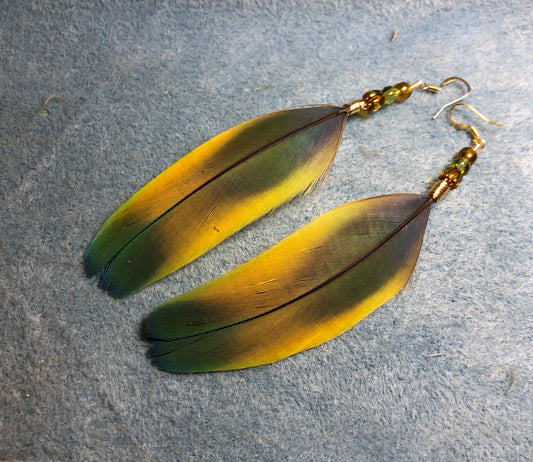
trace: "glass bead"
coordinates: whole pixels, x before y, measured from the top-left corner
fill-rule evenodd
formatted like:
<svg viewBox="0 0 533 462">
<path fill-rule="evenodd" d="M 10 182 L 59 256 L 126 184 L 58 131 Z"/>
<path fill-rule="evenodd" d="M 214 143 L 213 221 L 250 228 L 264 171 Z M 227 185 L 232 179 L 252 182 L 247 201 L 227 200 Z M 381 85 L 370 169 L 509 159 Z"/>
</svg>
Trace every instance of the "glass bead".
<svg viewBox="0 0 533 462">
<path fill-rule="evenodd" d="M 395 85 L 393 87 L 399 90 L 399 94 L 396 100 L 399 103 L 404 101 L 409 98 L 410 95 L 412 90 L 411 89 L 409 84 L 405 82 L 402 82 Z"/>
<path fill-rule="evenodd" d="M 384 98 L 379 90 L 372 90 L 365 93 L 362 98 L 365 104 L 365 109 L 370 112 L 374 112 L 381 108 Z"/>
<path fill-rule="evenodd" d="M 463 177 L 459 170 L 451 166 L 449 166 L 440 174 L 439 179 L 443 180 L 445 179 L 448 183 L 450 185 L 450 189 L 454 189 L 459 186 Z"/>
<path fill-rule="evenodd" d="M 382 93 L 384 98 L 384 104 L 391 104 L 396 101 L 400 93 L 400 90 L 394 87 L 388 86 L 382 89 Z"/>
<path fill-rule="evenodd" d="M 470 166 L 470 162 L 464 157 L 455 157 L 450 165 L 450 166 L 455 168 L 463 175 L 464 175 L 468 174 Z"/>
<path fill-rule="evenodd" d="M 370 114 L 369 112 L 363 109 L 360 110 L 356 113 L 361 117 L 365 118 L 369 116 Z"/>
<path fill-rule="evenodd" d="M 462 157 L 468 160 L 470 165 L 470 166 L 474 164 L 477 158 L 477 153 L 470 147 L 465 147 L 458 152 L 457 157 Z"/>
</svg>

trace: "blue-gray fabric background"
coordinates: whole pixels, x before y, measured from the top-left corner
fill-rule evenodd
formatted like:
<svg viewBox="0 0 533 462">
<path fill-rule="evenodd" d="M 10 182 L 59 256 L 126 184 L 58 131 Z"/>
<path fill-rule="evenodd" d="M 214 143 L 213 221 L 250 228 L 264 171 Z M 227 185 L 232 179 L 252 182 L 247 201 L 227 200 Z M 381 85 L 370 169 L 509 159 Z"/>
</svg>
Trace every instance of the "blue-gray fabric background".
<svg viewBox="0 0 533 462">
<path fill-rule="evenodd" d="M 532 346 L 532 163 L 533 15 L 531 1 L 311 1 L 151 2 L 14 1 L 0 1 L 0 460 L 340 461 L 532 460 Z M 409 100 L 365 119 L 350 119 L 333 169 L 322 188 L 293 202 L 252 225 L 184 269 L 125 300 L 112 299 L 83 274 L 82 257 L 90 241 L 108 215 L 141 186 L 186 153 L 223 130 L 261 114 L 292 106 L 315 103 L 343 104 L 368 90 L 403 81 L 437 83 L 454 74 L 469 80 L 474 90 L 468 101 L 506 128 L 490 127 L 464 111 L 457 116 L 479 126 L 488 144 L 462 185 L 432 210 L 417 270 L 402 293 L 336 340 L 276 364 L 231 373 L 174 375 L 159 371 L 148 362 L 138 328 L 143 318 L 160 302 L 204 283 L 247 260 L 322 213 L 350 200 L 396 192 L 423 193 L 457 151 L 470 143 L 468 133 L 455 130 L 445 116 L 430 120 L 437 107 L 460 95 L 463 88 L 454 84 L 437 94 L 416 92 Z"/>
</svg>

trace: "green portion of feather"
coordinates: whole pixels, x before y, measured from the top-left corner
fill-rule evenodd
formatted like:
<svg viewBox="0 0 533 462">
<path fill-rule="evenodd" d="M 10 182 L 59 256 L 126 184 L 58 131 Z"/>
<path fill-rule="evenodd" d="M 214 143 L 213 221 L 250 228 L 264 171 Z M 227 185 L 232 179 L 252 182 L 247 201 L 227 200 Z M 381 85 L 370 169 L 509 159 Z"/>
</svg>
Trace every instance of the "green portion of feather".
<svg viewBox="0 0 533 462">
<path fill-rule="evenodd" d="M 149 183 L 112 215 L 104 225 L 91 244 L 85 256 L 85 265 L 89 275 L 101 274 L 101 286 L 117 297 L 126 296 L 182 267 L 207 251 L 235 232 L 278 206 L 313 187 L 327 172 L 334 158 L 340 142 L 347 116 L 338 106 L 315 106 L 282 111 L 266 115 L 240 125 L 217 136 L 186 156 Z"/>
<path fill-rule="evenodd" d="M 196 372 L 244 368 L 273 362 L 322 343 L 344 332 L 376 308 L 394 296 L 407 282 L 416 264 L 432 200 L 428 196 L 400 194 L 368 199 L 347 204 L 325 214 L 285 239 L 264 253 L 226 275 L 161 305 L 150 314 L 145 323 L 146 336 L 152 343 L 149 354 L 160 368 L 175 372 Z"/>
</svg>

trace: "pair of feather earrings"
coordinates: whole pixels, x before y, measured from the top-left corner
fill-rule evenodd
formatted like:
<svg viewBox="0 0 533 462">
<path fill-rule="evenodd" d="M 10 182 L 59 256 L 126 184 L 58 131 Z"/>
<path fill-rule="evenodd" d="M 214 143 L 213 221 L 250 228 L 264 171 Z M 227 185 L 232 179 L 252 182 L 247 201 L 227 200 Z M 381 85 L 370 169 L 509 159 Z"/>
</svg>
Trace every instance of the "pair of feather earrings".
<svg viewBox="0 0 533 462">
<path fill-rule="evenodd" d="M 245 368 L 273 362 L 328 341 L 350 328 L 376 308 L 391 298 L 406 284 L 416 264 L 431 204 L 439 200 L 447 190 L 456 188 L 485 144 L 475 128 L 455 123 L 452 113 L 458 102 L 469 94 L 470 86 L 462 79 L 454 76 L 436 87 L 420 81 L 410 85 L 406 83 L 367 92 L 362 98 L 341 106 L 314 106 L 285 110 L 262 116 L 226 131 L 191 152 L 141 189 L 107 220 L 92 242 L 85 256 L 85 264 L 88 275 L 100 274 L 100 285 L 114 296 L 126 296 L 184 266 L 240 229 L 285 202 L 311 189 L 325 177 L 335 157 L 347 119 L 352 113 L 364 116 L 394 102 L 404 102 L 414 89 L 437 91 L 452 82 L 459 81 L 467 86 L 467 94 L 441 108 L 434 117 L 451 104 L 450 116 L 456 127 L 470 129 L 474 137 L 474 145 L 463 149 L 427 195 L 403 194 L 376 197 L 346 204 L 321 216 L 254 259 L 225 275 L 159 306 L 147 317 L 144 334 L 152 344 L 148 354 L 160 368 L 175 372 L 196 372 Z"/>
</svg>

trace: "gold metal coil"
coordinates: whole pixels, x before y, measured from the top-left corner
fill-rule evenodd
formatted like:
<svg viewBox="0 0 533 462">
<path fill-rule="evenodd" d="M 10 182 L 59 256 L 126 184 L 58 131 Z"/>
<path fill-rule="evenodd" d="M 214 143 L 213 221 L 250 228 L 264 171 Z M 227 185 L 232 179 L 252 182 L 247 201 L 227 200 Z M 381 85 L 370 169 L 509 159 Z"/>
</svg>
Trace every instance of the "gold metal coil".
<svg viewBox="0 0 533 462">
<path fill-rule="evenodd" d="M 364 101 L 362 100 L 355 100 L 351 102 L 344 105 L 345 110 L 344 108 L 343 112 L 346 112 L 349 116 L 358 112 L 363 109 L 364 109 Z"/>
<path fill-rule="evenodd" d="M 432 197 L 433 201 L 436 202 L 440 201 L 444 196 L 451 188 L 450 184 L 445 180 L 447 179 L 444 179 L 437 181 L 430 190 L 427 195 L 431 197 Z"/>
</svg>

